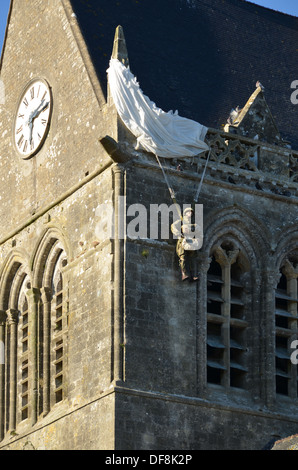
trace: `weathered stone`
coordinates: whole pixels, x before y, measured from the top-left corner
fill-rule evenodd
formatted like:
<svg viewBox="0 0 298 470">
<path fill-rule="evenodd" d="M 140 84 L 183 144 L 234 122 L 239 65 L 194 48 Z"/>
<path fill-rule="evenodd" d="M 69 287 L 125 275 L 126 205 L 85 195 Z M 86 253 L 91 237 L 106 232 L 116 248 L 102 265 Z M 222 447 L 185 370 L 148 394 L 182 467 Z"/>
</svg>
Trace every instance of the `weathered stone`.
<svg viewBox="0 0 298 470">
<path fill-rule="evenodd" d="M 173 239 L 150 239 L 150 205 L 171 204 L 168 188 L 154 156 L 134 149 L 135 139 L 120 122 L 111 98 L 106 99 L 70 2 L 58 0 L 31 0 L 29 8 L 21 2 L 13 1 L 1 67 L 1 79 L 5 84 L 6 102 L 0 113 L 1 149 L 0 175 L 3 183 L 0 188 L 0 342 L 5 340 L 10 364 L 0 366 L 0 449 L 100 449 L 104 450 L 173 449 L 263 449 L 271 440 L 295 433 L 298 425 L 296 376 L 292 369 L 286 393 L 276 393 L 276 340 L 284 335 L 289 339 L 297 326 L 297 280 L 294 275 L 297 261 L 297 153 L 279 144 L 277 131 L 259 90 L 237 130 L 208 129 L 207 139 L 211 152 L 199 202 L 204 205 L 204 243 L 197 259 L 200 274 L 199 283 L 181 283 Z M 12 141 L 15 112 L 23 89 L 34 77 L 45 77 L 53 90 L 53 112 L 48 136 L 41 150 L 29 160 L 21 159 Z M 168 162 L 167 171 L 180 205 L 192 203 L 206 162 L 204 153 L 200 158 Z M 111 211 L 115 215 L 114 234 L 120 234 L 121 196 L 126 196 L 126 208 L 140 202 L 147 210 L 148 220 L 146 237 L 112 237 L 104 232 Z M 275 326 L 275 289 L 287 277 L 287 291 L 291 296 L 286 312 L 292 327 Z M 207 374 L 210 346 L 223 351 L 213 383 Z M 113 53 L 128 65 L 126 45 L 122 29 L 117 28 Z M 256 114 L 261 112 L 267 115 L 262 136 Z M 213 311 L 212 294 L 220 298 L 218 311 Z M 209 273 L 218 262 L 222 275 Z M 7 312 L 17 312 L 12 323 Z M 29 333 L 27 346 L 27 312 Z"/>
</svg>

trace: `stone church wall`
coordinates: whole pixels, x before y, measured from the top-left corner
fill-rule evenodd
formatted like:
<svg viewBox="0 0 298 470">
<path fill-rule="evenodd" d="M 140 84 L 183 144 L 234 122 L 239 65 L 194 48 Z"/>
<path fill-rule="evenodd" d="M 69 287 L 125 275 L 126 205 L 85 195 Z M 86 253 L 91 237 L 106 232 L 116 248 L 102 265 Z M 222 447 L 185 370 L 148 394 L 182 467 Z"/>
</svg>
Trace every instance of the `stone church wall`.
<svg viewBox="0 0 298 470">
<path fill-rule="evenodd" d="M 229 168 L 234 183 L 220 181 L 220 171 L 215 178 L 210 163 L 199 202 L 204 205 L 204 245 L 198 256 L 200 279 L 198 283 L 181 282 L 174 240 L 128 239 L 126 246 L 126 266 L 125 375 L 124 391 L 117 395 L 116 405 L 119 429 L 117 440 L 119 448 L 175 448 L 177 442 L 186 448 L 262 448 L 275 436 L 286 436 L 296 430 L 297 411 L 290 397 L 276 396 L 275 391 L 275 349 L 274 296 L 279 277 L 279 262 L 288 250 L 296 248 L 296 237 L 294 229 L 293 210 L 296 200 L 245 188 L 238 180 L 239 173 Z M 245 389 L 230 387 L 226 389 L 206 382 L 206 347 L 207 329 L 206 306 L 207 275 L 212 247 L 224 239 L 235 240 L 250 257 L 249 280 L 246 286 L 248 306 L 245 319 L 249 322 L 246 330 L 248 374 Z M 160 169 L 143 160 L 126 169 L 127 205 L 139 202 L 147 208 L 149 226 L 150 204 L 172 203 Z M 200 178 L 186 165 L 185 173 L 166 170 L 180 205 L 191 203 Z"/>
<path fill-rule="evenodd" d="M 1 79 L 5 85 L 5 107 L 1 108 L 0 121 L 1 149 L 1 218 L 2 222 L 1 235 L 6 234 L 59 197 L 68 189 L 105 164 L 107 158 L 98 140 L 101 135 L 105 135 L 106 116 L 98 110 L 103 105 L 93 90 L 88 73 L 72 29 L 75 19 L 69 23 L 66 12 L 60 1 L 45 2 L 41 0 L 33 0 L 30 4 L 30 8 L 23 8 L 22 2 L 14 2 L 7 38 L 1 73 Z M 54 105 L 49 135 L 42 149 L 34 158 L 23 160 L 17 153 L 13 144 L 14 119 L 21 94 L 29 81 L 37 77 L 46 79 L 51 87 Z"/>
<path fill-rule="evenodd" d="M 211 130 L 212 155 L 199 201 L 204 207 L 204 244 L 198 255 L 199 282 L 181 282 L 174 239 L 150 238 L 148 221 L 145 235 L 120 241 L 104 234 L 105 224 L 103 217 L 115 204 L 117 195 L 126 196 L 126 210 L 134 204 L 142 204 L 150 217 L 151 205 L 171 204 L 166 184 L 153 156 L 135 151 L 130 144 L 135 140 L 120 126 L 110 96 L 107 106 L 74 17 L 59 0 L 31 0 L 30 8 L 24 8 L 18 0 L 14 2 L 1 69 L 1 80 L 5 83 L 6 101 L 0 115 L 1 156 L 0 165 L 0 245 L 0 298 L 3 304 L 0 314 L 0 329 L 11 334 L 16 323 L 16 311 L 10 311 L 10 323 L 4 326 L 2 319 L 6 313 L 12 279 L 17 265 L 23 264 L 30 281 L 30 290 L 46 297 L 41 280 L 46 257 L 51 250 L 51 240 L 59 240 L 68 262 L 63 265 L 64 307 L 68 315 L 64 362 L 64 397 L 33 422 L 24 420 L 11 429 L 13 407 L 7 397 L 16 393 L 11 381 L 1 399 L 8 402 L 0 410 L 7 422 L 0 429 L 5 435 L 0 448 L 93 449 L 182 449 L 263 448 L 271 438 L 297 433 L 297 387 L 286 396 L 277 396 L 275 389 L 275 292 L 280 276 L 280 265 L 289 252 L 297 250 L 297 221 L 293 215 L 297 208 L 297 185 L 295 179 L 297 154 L 291 156 L 288 149 Z M 229 339 L 231 333 L 226 319 L 231 301 L 230 289 L 223 287 L 225 305 L 221 313 L 208 312 L 209 267 L 213 258 L 222 263 L 224 282 L 231 271 L 232 260 L 237 254 L 243 280 L 242 293 L 246 299 L 241 318 L 232 318 L 239 337 L 246 339 L 240 352 L 246 357 L 232 387 L 226 377 L 220 384 L 219 373 L 227 367 L 229 353 L 225 353 L 212 383 L 207 380 L 207 351 L 208 323 Z M 21 159 L 13 145 L 12 130 L 19 97 L 26 84 L 34 77 L 46 78 L 52 88 L 54 108 L 48 137 L 41 151 L 29 160 Z M 179 204 L 191 204 L 199 184 L 205 159 L 181 161 L 182 168 L 179 172 L 174 161 L 168 170 Z M 99 139 L 107 135 L 120 142 L 133 159 L 116 165 L 104 150 Z M 216 347 L 227 351 L 235 347 L 220 342 L 218 337 Z M 33 398 L 29 409 L 30 419 L 35 405 Z"/>
<path fill-rule="evenodd" d="M 54 233 L 66 250 L 67 262 L 63 272 L 64 280 L 64 291 L 68 321 L 67 342 L 64 361 L 65 379 L 64 387 L 66 401 L 52 406 L 46 417 L 40 416 L 33 428 L 27 420 L 18 424 L 16 433 L 19 437 L 11 447 L 11 436 L 9 431 L 1 445 L 13 448 L 22 448 L 25 442 L 30 441 L 35 448 L 42 446 L 52 449 L 90 446 L 94 448 L 110 446 L 113 439 L 112 417 L 113 411 L 113 397 L 109 388 L 111 380 L 112 323 L 111 325 L 112 285 L 111 261 L 113 256 L 110 240 L 100 240 L 97 225 L 100 221 L 100 207 L 108 199 L 112 197 L 111 169 L 109 167 L 105 172 L 82 187 L 33 223 L 10 239 L 2 246 L 0 263 L 2 271 L 6 272 L 9 259 L 19 259 L 29 271 L 30 278 L 34 279 L 38 248 L 42 241 Z M 104 433 L 102 430 L 102 419 L 109 423 Z M 88 438 L 85 444 L 81 441 L 85 432 Z M 94 431 L 94 440 L 89 437 Z M 105 411 L 100 411 L 103 406 Z"/>
</svg>

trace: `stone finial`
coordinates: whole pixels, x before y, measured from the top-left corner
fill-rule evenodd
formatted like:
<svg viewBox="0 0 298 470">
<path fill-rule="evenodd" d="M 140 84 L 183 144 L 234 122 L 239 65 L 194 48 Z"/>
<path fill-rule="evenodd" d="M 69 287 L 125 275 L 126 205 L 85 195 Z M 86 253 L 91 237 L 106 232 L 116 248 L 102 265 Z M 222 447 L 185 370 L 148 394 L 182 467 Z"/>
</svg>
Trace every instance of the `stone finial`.
<svg viewBox="0 0 298 470">
<path fill-rule="evenodd" d="M 280 144 L 281 138 L 279 131 L 264 96 L 264 86 L 259 82 L 256 83 L 258 85 L 242 109 L 238 108 L 232 110 L 228 119 L 228 123 L 225 127 L 225 132 L 232 132 L 240 135 L 272 144 Z"/>
<path fill-rule="evenodd" d="M 124 65 L 129 68 L 129 62 L 127 49 L 123 29 L 121 25 L 120 25 L 116 28 L 113 47 L 112 56 L 112 58 L 117 59 Z"/>
</svg>

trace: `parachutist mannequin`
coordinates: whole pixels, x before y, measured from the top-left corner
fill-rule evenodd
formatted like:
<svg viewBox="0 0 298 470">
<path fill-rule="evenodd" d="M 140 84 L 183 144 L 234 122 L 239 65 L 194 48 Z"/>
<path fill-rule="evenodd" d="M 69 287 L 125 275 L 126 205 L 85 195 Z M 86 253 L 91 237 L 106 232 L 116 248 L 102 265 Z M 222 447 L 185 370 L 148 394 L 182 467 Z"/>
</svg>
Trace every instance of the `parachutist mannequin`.
<svg viewBox="0 0 298 470">
<path fill-rule="evenodd" d="M 176 246 L 176 252 L 178 256 L 179 260 L 179 264 L 181 271 L 181 275 L 182 281 L 188 280 L 193 281 L 198 281 L 198 275 L 196 271 L 196 255 L 197 251 L 201 246 L 201 244 L 197 244 L 198 240 L 192 237 L 196 229 L 196 224 L 193 223 L 192 219 L 194 215 L 194 212 L 192 208 L 189 207 L 184 210 L 183 215 L 183 221 L 178 220 L 172 224 L 171 229 L 172 233 L 178 238 Z M 191 238 L 187 238 L 188 234 L 192 234 Z"/>
</svg>

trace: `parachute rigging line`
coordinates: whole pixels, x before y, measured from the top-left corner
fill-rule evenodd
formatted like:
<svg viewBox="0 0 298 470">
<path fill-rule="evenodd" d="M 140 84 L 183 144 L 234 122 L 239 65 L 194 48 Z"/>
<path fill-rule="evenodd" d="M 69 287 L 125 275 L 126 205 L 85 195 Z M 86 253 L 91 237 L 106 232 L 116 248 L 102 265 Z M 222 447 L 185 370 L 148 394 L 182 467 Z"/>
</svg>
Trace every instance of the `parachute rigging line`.
<svg viewBox="0 0 298 470">
<path fill-rule="evenodd" d="M 177 203 L 176 196 L 174 191 L 169 182 L 169 180 L 157 154 L 156 153 L 156 158 L 160 168 L 163 174 L 164 178 L 165 181 L 169 191 L 171 199 L 172 199 L 176 207 L 181 218 L 183 218 L 182 217 L 179 205 Z M 198 188 L 193 202 L 197 203 L 198 201 L 202 186 L 204 180 L 207 167 L 210 157 L 211 152 L 211 148 L 210 147 L 208 154 L 204 168 Z"/>
</svg>

